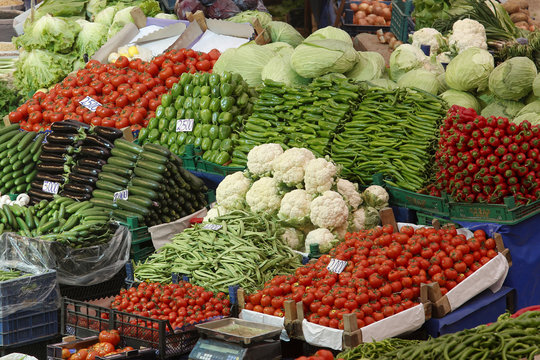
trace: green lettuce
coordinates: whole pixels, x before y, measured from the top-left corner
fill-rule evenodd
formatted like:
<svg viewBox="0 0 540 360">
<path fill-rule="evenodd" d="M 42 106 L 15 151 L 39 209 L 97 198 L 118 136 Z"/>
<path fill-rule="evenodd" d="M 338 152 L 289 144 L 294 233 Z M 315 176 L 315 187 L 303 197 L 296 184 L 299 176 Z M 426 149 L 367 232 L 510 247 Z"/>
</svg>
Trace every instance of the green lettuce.
<svg viewBox="0 0 540 360">
<path fill-rule="evenodd" d="M 24 34 L 13 40 L 17 47 L 22 47 L 27 50 L 34 49 L 46 49 L 58 53 L 69 53 L 71 50 L 77 36 L 81 29 L 80 25 L 75 21 L 67 19 L 66 20 L 46 14 L 39 19 L 32 23 L 26 23 L 24 30 Z"/>
<path fill-rule="evenodd" d="M 94 18 L 94 22 L 100 23 L 104 25 L 109 26 L 112 24 L 114 17 L 118 9 L 116 6 L 110 6 L 102 10 L 97 14 L 96 14 Z"/>
<path fill-rule="evenodd" d="M 108 34 L 108 38 L 110 38 L 120 31 L 126 24 L 135 22 L 130 12 L 136 7 L 134 6 L 130 6 L 118 11 L 114 16 L 113 21 L 109 29 Z"/>
<path fill-rule="evenodd" d="M 86 53 L 90 58 L 107 40 L 108 29 L 107 26 L 100 23 L 84 22 L 86 23 L 81 24 L 82 29 L 79 34 L 75 43 L 75 48 L 81 57 Z"/>
<path fill-rule="evenodd" d="M 266 12 L 262 12 L 254 10 L 249 10 L 247 11 L 241 12 L 227 19 L 227 21 L 238 23 L 253 23 L 255 19 L 258 19 L 262 27 L 266 27 L 272 20 L 272 16 Z"/>
</svg>

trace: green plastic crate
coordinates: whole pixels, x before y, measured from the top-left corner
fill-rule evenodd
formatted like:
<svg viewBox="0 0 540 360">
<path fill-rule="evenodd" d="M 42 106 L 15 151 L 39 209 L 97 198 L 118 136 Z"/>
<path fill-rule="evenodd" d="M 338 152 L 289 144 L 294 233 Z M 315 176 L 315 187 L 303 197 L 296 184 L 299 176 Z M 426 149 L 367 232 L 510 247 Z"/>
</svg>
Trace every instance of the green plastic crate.
<svg viewBox="0 0 540 360">
<path fill-rule="evenodd" d="M 142 239 L 137 241 L 133 241 L 131 245 L 130 258 L 137 262 L 145 259 L 152 254 L 155 250 L 151 238 L 146 239 Z"/>
<path fill-rule="evenodd" d="M 139 226 L 138 218 L 134 217 L 129 217 L 126 223 L 120 222 L 120 224 L 126 226 L 131 233 L 132 235 L 132 242 L 141 240 L 142 239 L 150 238 L 150 233 L 148 232 L 148 228 L 145 226 Z"/>
<path fill-rule="evenodd" d="M 460 203 L 450 202 L 450 218 L 453 220 L 476 222 L 487 222 L 511 225 L 516 224 L 537 214 L 540 213 L 540 199 L 527 205 L 518 205 L 513 197 L 506 197 L 503 204 L 466 203 Z"/>
<path fill-rule="evenodd" d="M 183 167 L 188 170 L 196 171 L 197 169 L 197 165 L 200 160 L 200 155 L 203 151 L 199 148 L 201 147 L 196 147 L 192 144 L 190 144 L 186 145 L 186 146 L 184 154 L 179 157 L 181 158 L 183 163 Z"/>
<path fill-rule="evenodd" d="M 225 176 L 240 171 L 244 171 L 246 167 L 236 167 L 222 166 L 202 159 L 197 162 L 197 171 L 214 174 Z"/>
<path fill-rule="evenodd" d="M 216 191 L 212 189 L 211 189 L 206 193 L 206 197 L 208 205 L 209 205 L 216 201 Z"/>
<path fill-rule="evenodd" d="M 440 217 L 429 214 L 418 212 L 416 213 L 417 217 L 417 224 L 419 225 L 423 225 L 432 226 L 432 220 L 437 219 L 441 225 L 451 224 L 455 225 L 456 228 L 460 228 L 459 224 L 457 224 L 451 220 L 447 218 Z"/>
<path fill-rule="evenodd" d="M 390 196 L 390 204 L 393 205 L 436 215 L 445 216 L 450 216 L 450 208 L 448 198 L 446 194 L 442 197 L 437 197 L 424 194 L 421 194 L 395 187 L 390 185 L 386 185 L 386 188 Z"/>
<path fill-rule="evenodd" d="M 414 31 L 415 26 L 411 16 L 414 7 L 412 0 L 408 0 L 404 1 L 400 0 L 392 0 L 392 10 L 390 31 L 395 35 L 397 39 L 405 43 L 408 43 L 409 34 Z"/>
</svg>

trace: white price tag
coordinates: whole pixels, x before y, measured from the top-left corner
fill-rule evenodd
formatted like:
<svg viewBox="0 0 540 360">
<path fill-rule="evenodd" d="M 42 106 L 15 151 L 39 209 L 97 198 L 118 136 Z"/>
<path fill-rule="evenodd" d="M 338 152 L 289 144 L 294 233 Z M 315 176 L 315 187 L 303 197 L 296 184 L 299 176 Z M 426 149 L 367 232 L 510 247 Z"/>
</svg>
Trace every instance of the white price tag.
<svg viewBox="0 0 540 360">
<path fill-rule="evenodd" d="M 82 106 L 83 106 L 90 110 L 90 111 L 95 112 L 98 106 L 101 106 L 102 104 L 92 98 L 88 96 L 79 102 Z"/>
<path fill-rule="evenodd" d="M 118 199 L 127 200 L 128 200 L 128 190 L 126 189 L 127 190 L 122 190 L 114 193 L 113 196 L 113 202 L 115 203 Z"/>
<path fill-rule="evenodd" d="M 194 123 L 194 119 L 181 119 L 177 120 L 176 128 L 176 132 L 189 132 L 193 131 Z"/>
<path fill-rule="evenodd" d="M 346 267 L 348 263 L 346 261 L 335 259 L 331 259 L 331 260 L 327 267 L 328 270 L 337 274 L 340 274 Z"/>
<path fill-rule="evenodd" d="M 216 231 L 221 229 L 222 227 L 222 225 L 216 224 L 207 224 L 203 226 L 203 229 L 213 230 Z"/>
<path fill-rule="evenodd" d="M 56 182 L 45 181 L 43 182 L 42 191 L 44 192 L 52 194 L 57 194 L 59 189 L 60 184 Z"/>
</svg>

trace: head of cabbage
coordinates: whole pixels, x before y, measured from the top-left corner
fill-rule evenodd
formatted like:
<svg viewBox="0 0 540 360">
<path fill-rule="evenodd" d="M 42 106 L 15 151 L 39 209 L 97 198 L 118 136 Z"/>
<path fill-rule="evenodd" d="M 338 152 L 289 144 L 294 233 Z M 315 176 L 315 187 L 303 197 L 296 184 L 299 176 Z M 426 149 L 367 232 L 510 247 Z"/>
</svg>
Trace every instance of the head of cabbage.
<svg viewBox="0 0 540 360">
<path fill-rule="evenodd" d="M 536 100 L 528 104 L 521 108 L 521 110 L 514 116 L 519 117 L 523 115 L 523 114 L 532 113 L 539 113 L 540 115 L 540 100 Z"/>
<path fill-rule="evenodd" d="M 287 43 L 283 42 L 274 42 L 263 45 L 262 46 L 273 51 L 278 54 L 291 54 L 295 50 L 292 46 Z"/>
<path fill-rule="evenodd" d="M 238 23 L 252 23 L 255 19 L 259 20 L 262 27 L 266 27 L 272 21 L 272 17 L 269 13 L 255 10 L 248 10 L 239 13 L 227 19 L 227 21 Z"/>
<path fill-rule="evenodd" d="M 385 69 L 385 61 L 383 57 L 380 53 L 376 52 L 372 52 L 366 51 L 367 52 L 357 51 L 358 56 L 358 60 L 352 69 L 345 74 L 349 78 L 359 81 L 366 81 L 376 79 L 383 77 Z"/>
<path fill-rule="evenodd" d="M 271 21 L 268 25 L 266 30 L 269 31 L 272 42 L 283 42 L 288 44 L 294 47 L 298 46 L 304 39 L 302 35 L 292 26 L 286 22 L 276 21 Z"/>
<path fill-rule="evenodd" d="M 480 105 L 475 97 L 469 93 L 457 90 L 450 89 L 440 94 L 440 97 L 447 102 L 449 106 L 456 105 L 461 106 L 467 108 L 473 108 L 478 114 L 480 111 Z"/>
<path fill-rule="evenodd" d="M 411 71 L 410 71 L 400 77 L 397 83 L 399 87 L 408 88 L 417 88 L 423 90 L 432 94 L 437 95 L 439 88 L 439 82 L 436 75 L 429 71 L 422 69 L 416 69 Z"/>
<path fill-rule="evenodd" d="M 136 7 L 134 6 L 130 6 L 116 12 L 114 16 L 113 21 L 109 29 L 108 36 L 110 38 L 120 31 L 125 25 L 129 23 L 133 23 L 135 21 L 131 15 L 131 11 Z"/>
<path fill-rule="evenodd" d="M 488 51 L 478 48 L 473 47 L 465 50 L 451 60 L 446 69 L 446 73 L 445 80 L 449 87 L 456 90 L 465 91 L 482 91 L 486 89 L 488 85 L 488 81 L 490 74 L 494 68 L 494 58 Z"/>
<path fill-rule="evenodd" d="M 344 42 L 348 44 L 352 47 L 353 43 L 351 38 L 349 34 L 343 30 L 332 26 L 330 26 L 323 28 L 319 29 L 308 36 L 305 40 L 305 42 L 310 42 L 314 40 L 338 40 Z"/>
<path fill-rule="evenodd" d="M 86 22 L 81 25 L 82 29 L 77 38 L 75 42 L 75 47 L 77 51 L 81 56 L 87 54 L 90 58 L 107 40 L 107 36 L 108 30 L 107 26 L 100 23 L 92 22 Z"/>
<path fill-rule="evenodd" d="M 292 68 L 290 62 L 292 54 L 292 49 L 290 52 L 281 50 L 283 51 L 277 54 L 263 67 L 261 75 L 263 81 L 264 80 L 269 79 L 274 81 L 283 83 L 288 86 L 303 85 L 307 85 L 311 80 L 299 76 Z"/>
<path fill-rule="evenodd" d="M 423 52 L 418 48 L 409 44 L 402 44 L 392 52 L 389 62 L 390 66 L 390 78 L 395 81 L 399 80 L 402 75 L 412 70 L 421 68 L 424 64 L 427 58 Z"/>
<path fill-rule="evenodd" d="M 530 122 L 532 126 L 533 125 L 540 125 L 540 114 L 538 113 L 525 113 L 523 114 L 518 116 L 513 119 L 512 122 L 516 124 L 520 124 L 522 122 L 526 120 Z"/>
<path fill-rule="evenodd" d="M 487 117 L 491 116 L 500 117 L 512 118 L 517 115 L 524 106 L 524 104 L 520 102 L 509 100 L 494 98 L 492 102 L 482 109 L 481 114 L 482 116 Z"/>
<path fill-rule="evenodd" d="M 393 81 L 388 79 L 382 78 L 378 79 L 374 79 L 367 82 L 368 87 L 372 88 L 380 88 L 389 90 L 393 90 L 398 88 L 398 85 Z"/>
<path fill-rule="evenodd" d="M 291 61 L 292 68 L 301 76 L 305 78 L 315 78 L 331 72 L 344 73 L 350 70 L 356 64 L 358 57 L 356 50 L 348 43 L 338 40 L 332 40 L 328 39 L 322 40 L 309 40 L 307 39 L 295 49 L 292 56 Z"/>
<path fill-rule="evenodd" d="M 501 99 L 512 100 L 517 100 L 524 97 L 530 93 L 533 87 L 533 82 L 537 74 L 537 70 L 533 61 L 526 57 L 515 57 L 507 60 L 496 67 L 491 73 L 489 77 L 489 87 L 490 91 Z"/>
</svg>

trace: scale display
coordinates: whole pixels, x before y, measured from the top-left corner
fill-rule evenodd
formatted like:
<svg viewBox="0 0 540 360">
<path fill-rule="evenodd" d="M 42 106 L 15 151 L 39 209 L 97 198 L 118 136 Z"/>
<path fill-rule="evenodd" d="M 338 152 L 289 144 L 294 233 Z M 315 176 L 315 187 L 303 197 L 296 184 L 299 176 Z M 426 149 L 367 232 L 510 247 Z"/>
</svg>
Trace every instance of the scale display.
<svg viewBox="0 0 540 360">
<path fill-rule="evenodd" d="M 189 360 L 239 360 L 243 359 L 247 349 L 237 345 L 214 340 L 208 339 L 200 339 L 192 351 L 189 356 Z"/>
</svg>

